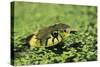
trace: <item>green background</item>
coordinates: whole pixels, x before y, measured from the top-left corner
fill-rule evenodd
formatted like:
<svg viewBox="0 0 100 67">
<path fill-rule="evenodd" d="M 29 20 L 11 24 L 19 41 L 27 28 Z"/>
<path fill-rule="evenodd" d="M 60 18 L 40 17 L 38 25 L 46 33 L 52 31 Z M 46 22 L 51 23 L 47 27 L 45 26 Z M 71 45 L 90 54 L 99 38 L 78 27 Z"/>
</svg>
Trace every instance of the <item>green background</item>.
<svg viewBox="0 0 100 67">
<path fill-rule="evenodd" d="M 56 4 L 44 3 L 40 3 L 22 2 L 13 2 L 14 4 L 14 14 L 10 16 L 12 17 L 10 18 L 14 18 L 14 20 L 12 19 L 10 20 L 14 21 L 14 26 L 13 30 L 14 36 L 12 33 L 11 36 L 12 40 L 14 40 L 13 44 L 11 44 L 11 49 L 14 56 L 11 57 L 11 64 L 16 65 L 20 65 L 45 64 L 58 63 L 75 62 L 93 61 L 96 61 L 97 59 L 97 7 L 95 6 L 91 6 L 73 5 Z M 65 39 L 64 44 L 57 45 L 49 48 L 38 48 L 30 49 L 24 46 L 24 42 L 21 41 L 21 39 L 22 39 L 42 28 L 46 26 L 49 26 L 56 23 L 60 23 L 58 22 L 63 23 L 70 25 L 71 28 L 79 30 L 78 31 L 78 32 L 74 34 L 72 34 L 67 38 Z M 59 18 L 56 18 L 57 17 Z"/>
</svg>

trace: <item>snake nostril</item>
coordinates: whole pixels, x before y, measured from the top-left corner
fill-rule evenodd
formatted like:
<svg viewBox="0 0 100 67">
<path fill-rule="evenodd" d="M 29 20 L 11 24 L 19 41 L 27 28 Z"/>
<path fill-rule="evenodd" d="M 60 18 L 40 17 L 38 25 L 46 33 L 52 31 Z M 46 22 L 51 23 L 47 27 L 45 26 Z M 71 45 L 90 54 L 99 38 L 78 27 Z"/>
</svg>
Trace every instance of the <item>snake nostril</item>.
<svg viewBox="0 0 100 67">
<path fill-rule="evenodd" d="M 67 32 L 65 29 L 64 32 Z"/>
</svg>

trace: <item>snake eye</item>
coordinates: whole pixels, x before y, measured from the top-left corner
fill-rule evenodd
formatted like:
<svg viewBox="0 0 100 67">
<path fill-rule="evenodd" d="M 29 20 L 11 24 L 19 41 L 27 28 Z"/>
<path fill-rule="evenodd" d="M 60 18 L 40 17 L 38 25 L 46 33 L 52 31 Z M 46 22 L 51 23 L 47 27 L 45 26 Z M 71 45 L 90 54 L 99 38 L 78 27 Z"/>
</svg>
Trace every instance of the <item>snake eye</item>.
<svg viewBox="0 0 100 67">
<path fill-rule="evenodd" d="M 53 37 L 57 37 L 58 35 L 58 31 L 54 31 L 51 33 Z"/>
<path fill-rule="evenodd" d="M 56 31 L 53 32 L 54 36 L 55 35 L 59 33 Z"/>
</svg>

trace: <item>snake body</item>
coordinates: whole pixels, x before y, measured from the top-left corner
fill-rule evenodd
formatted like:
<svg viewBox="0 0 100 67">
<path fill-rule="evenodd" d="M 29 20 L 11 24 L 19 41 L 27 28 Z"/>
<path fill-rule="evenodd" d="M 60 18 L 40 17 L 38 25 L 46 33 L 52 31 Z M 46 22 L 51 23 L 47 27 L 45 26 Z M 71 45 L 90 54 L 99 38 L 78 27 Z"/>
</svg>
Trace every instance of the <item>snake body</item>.
<svg viewBox="0 0 100 67">
<path fill-rule="evenodd" d="M 68 36 L 67 34 L 71 33 L 70 32 L 69 28 L 70 30 L 70 26 L 66 24 L 60 23 L 52 25 L 51 26 L 45 27 L 39 30 L 38 33 L 33 35 L 28 42 L 28 43 L 30 46 L 31 47 L 49 47 L 55 45 L 60 42 L 63 41 L 64 38 Z"/>
</svg>

